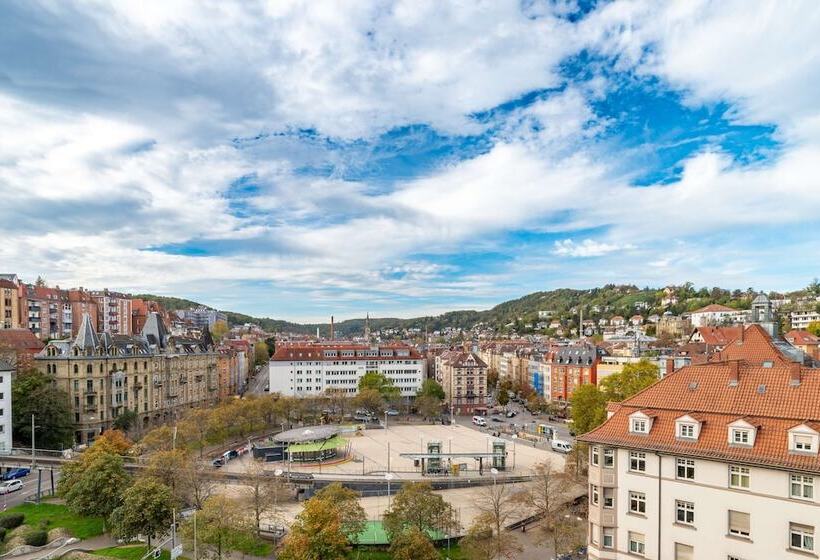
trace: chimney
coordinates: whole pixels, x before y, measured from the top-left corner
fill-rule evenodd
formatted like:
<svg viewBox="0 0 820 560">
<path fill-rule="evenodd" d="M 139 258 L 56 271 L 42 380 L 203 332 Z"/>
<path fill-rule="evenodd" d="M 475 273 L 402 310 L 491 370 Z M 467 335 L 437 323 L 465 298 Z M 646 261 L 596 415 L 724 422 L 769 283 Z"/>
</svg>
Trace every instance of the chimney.
<svg viewBox="0 0 820 560">
<path fill-rule="evenodd" d="M 728 363 L 730 368 L 729 374 L 729 378 L 728 385 L 731 386 L 737 386 L 739 381 L 739 361 L 732 361 Z"/>
<path fill-rule="evenodd" d="M 666 363 L 666 370 L 665 375 L 668 375 L 674 372 L 674 359 L 672 358 L 667 358 Z"/>
<path fill-rule="evenodd" d="M 329 339 L 334 341 L 334 316 L 331 316 L 330 327 Z"/>
<path fill-rule="evenodd" d="M 789 370 L 790 374 L 789 385 L 795 387 L 800 386 L 801 382 L 802 370 L 800 362 L 793 362 L 789 364 Z"/>
</svg>

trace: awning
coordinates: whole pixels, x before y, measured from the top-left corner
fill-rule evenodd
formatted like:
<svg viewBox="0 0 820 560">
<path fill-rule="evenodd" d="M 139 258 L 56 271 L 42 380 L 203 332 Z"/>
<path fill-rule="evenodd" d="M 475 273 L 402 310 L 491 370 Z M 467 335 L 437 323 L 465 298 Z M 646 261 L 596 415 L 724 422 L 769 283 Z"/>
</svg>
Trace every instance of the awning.
<svg viewBox="0 0 820 560">
<path fill-rule="evenodd" d="M 288 453 L 317 452 L 327 449 L 334 449 L 345 446 L 347 444 L 347 440 L 337 435 L 329 439 L 321 442 L 316 442 L 288 445 Z"/>
</svg>

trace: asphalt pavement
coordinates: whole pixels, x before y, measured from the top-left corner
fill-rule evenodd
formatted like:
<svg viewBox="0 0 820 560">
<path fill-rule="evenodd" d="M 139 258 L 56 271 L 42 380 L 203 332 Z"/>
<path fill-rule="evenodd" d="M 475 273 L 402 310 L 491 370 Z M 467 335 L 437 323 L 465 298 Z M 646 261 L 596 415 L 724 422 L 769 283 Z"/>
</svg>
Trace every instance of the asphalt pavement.
<svg viewBox="0 0 820 560">
<path fill-rule="evenodd" d="M 36 469 L 27 476 L 21 479 L 23 486 L 21 490 L 8 494 L 0 495 L 0 510 L 5 510 L 21 504 L 30 499 L 35 499 L 38 489 L 38 471 Z M 51 486 L 50 469 L 46 468 L 40 471 L 41 475 L 41 486 L 40 491 L 46 496 L 51 494 Z M 55 488 L 59 479 L 60 471 L 56 469 L 54 471 L 54 480 Z"/>
<path fill-rule="evenodd" d="M 515 424 L 520 428 L 525 425 L 532 426 L 532 425 L 545 424 L 551 427 L 555 430 L 557 439 L 565 440 L 572 443 L 575 439 L 570 433 L 566 423 L 561 421 L 549 421 L 547 414 L 542 414 L 534 416 L 523 408 L 524 407 L 515 403 L 510 403 L 507 408 L 516 412 L 516 416 L 512 418 L 507 418 L 505 414 L 493 415 L 486 416 L 487 428 L 481 428 L 472 424 L 472 416 L 455 416 L 456 424 L 467 426 L 482 431 L 487 431 L 491 432 Z M 494 418 L 500 420 L 500 422 L 493 420 Z M 523 430 L 531 432 L 534 430 Z"/>
<path fill-rule="evenodd" d="M 265 394 L 269 381 L 268 365 L 267 363 L 249 380 L 247 393 L 254 394 Z"/>
</svg>

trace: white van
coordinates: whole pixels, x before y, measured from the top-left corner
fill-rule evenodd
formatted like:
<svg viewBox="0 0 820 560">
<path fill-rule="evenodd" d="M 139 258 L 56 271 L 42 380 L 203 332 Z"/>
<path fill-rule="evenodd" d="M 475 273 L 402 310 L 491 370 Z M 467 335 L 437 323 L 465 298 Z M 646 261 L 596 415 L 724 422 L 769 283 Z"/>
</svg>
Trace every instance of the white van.
<svg viewBox="0 0 820 560">
<path fill-rule="evenodd" d="M 473 416 L 472 421 L 473 424 L 479 426 L 484 427 L 488 426 L 486 421 L 483 417 L 479 416 Z"/>
<path fill-rule="evenodd" d="M 571 452 L 573 448 L 571 443 L 563 440 L 558 439 L 554 439 L 551 443 L 552 450 L 558 452 L 567 454 Z"/>
</svg>

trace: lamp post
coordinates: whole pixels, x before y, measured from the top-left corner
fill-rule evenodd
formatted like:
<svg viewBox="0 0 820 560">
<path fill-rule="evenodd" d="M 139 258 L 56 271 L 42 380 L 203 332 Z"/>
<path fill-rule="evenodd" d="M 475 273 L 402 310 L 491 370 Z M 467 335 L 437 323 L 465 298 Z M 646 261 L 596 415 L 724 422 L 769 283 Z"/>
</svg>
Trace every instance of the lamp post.
<svg viewBox="0 0 820 560">
<path fill-rule="evenodd" d="M 513 471 L 515 470 L 516 458 L 516 441 L 518 437 L 516 433 L 512 435 L 513 445 Z"/>
<path fill-rule="evenodd" d="M 31 467 L 32 471 L 35 468 L 36 464 L 35 430 L 40 427 L 35 425 L 35 415 L 31 413 L 31 447 L 32 463 Z"/>
<path fill-rule="evenodd" d="M 384 476 L 384 477 L 387 482 L 388 505 L 388 510 L 390 509 L 391 505 L 391 488 L 390 484 L 394 477 L 393 473 L 388 472 Z"/>
<path fill-rule="evenodd" d="M 281 481 L 277 479 L 277 484 L 275 489 L 274 500 L 274 516 L 278 515 L 278 497 L 279 491 L 281 487 Z M 280 478 L 284 472 L 281 468 L 275 470 L 274 473 L 275 477 Z"/>
</svg>

